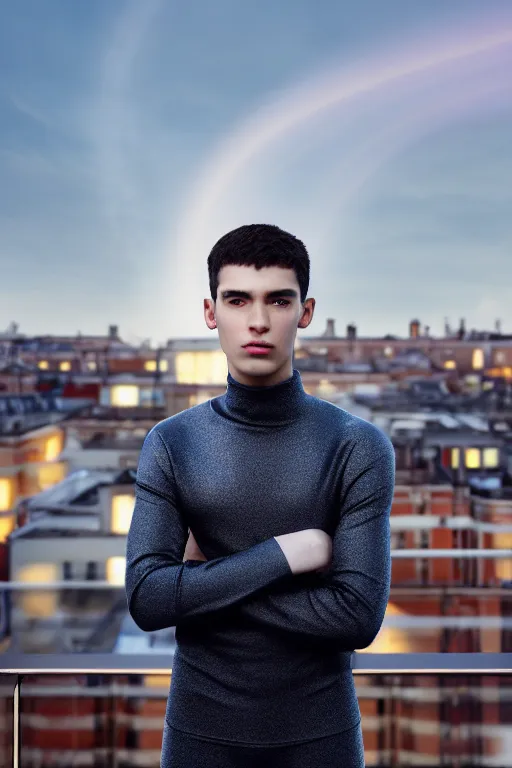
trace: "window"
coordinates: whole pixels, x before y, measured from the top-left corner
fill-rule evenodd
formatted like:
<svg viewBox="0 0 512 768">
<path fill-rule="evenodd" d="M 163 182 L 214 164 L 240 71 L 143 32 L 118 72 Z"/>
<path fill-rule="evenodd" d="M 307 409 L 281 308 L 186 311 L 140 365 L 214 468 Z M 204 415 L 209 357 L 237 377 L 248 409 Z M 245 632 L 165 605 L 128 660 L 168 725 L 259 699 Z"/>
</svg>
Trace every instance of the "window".
<svg viewBox="0 0 512 768">
<path fill-rule="evenodd" d="M 494 468 L 498 467 L 499 463 L 499 453 L 498 448 L 493 447 L 483 448 L 483 466 L 486 468 Z"/>
<path fill-rule="evenodd" d="M 64 480 L 66 475 L 64 463 L 52 463 L 45 465 L 37 467 L 37 478 L 39 487 L 41 491 L 45 490 Z"/>
<path fill-rule="evenodd" d="M 31 618 L 48 618 L 55 615 L 58 603 L 58 590 L 56 589 L 45 591 L 38 590 L 33 592 L 23 592 L 16 596 L 19 605 L 26 615 Z M 16 580 L 27 583 L 51 583 L 57 581 L 60 569 L 57 563 L 50 562 L 29 563 L 18 568 L 16 574 Z"/>
<path fill-rule="evenodd" d="M 53 461 L 58 457 L 62 450 L 62 436 L 59 434 L 55 434 L 57 435 L 50 436 L 46 442 L 45 447 L 45 461 L 49 462 Z"/>
<path fill-rule="evenodd" d="M 477 348 L 473 350 L 472 361 L 472 365 L 473 369 L 482 369 L 484 366 L 484 353 L 482 349 Z"/>
<path fill-rule="evenodd" d="M 202 385 L 215 384 L 225 384 L 228 372 L 227 363 L 227 358 L 222 350 L 205 351 L 184 351 L 176 353 L 175 366 L 177 383 L 198 384 Z"/>
<path fill-rule="evenodd" d="M 109 583 L 116 585 L 125 585 L 126 558 L 121 556 L 109 557 L 106 564 L 106 576 Z"/>
<path fill-rule="evenodd" d="M 480 450 L 475 448 L 466 448 L 465 451 L 465 464 L 466 468 L 471 469 L 475 469 L 480 468 L 481 464 L 480 454 Z"/>
<path fill-rule="evenodd" d="M 118 385 L 112 387 L 110 391 L 110 401 L 112 406 L 125 407 L 133 407 L 139 405 L 139 388 L 135 385 Z"/>
<path fill-rule="evenodd" d="M 135 501 L 135 497 L 130 494 L 118 494 L 113 496 L 112 501 L 111 532 L 119 534 L 127 534 L 129 529 L 133 513 Z"/>
<path fill-rule="evenodd" d="M 13 503 L 14 489 L 14 482 L 12 478 L 8 477 L 9 478 L 0 478 L 0 511 L 9 511 Z"/>
</svg>

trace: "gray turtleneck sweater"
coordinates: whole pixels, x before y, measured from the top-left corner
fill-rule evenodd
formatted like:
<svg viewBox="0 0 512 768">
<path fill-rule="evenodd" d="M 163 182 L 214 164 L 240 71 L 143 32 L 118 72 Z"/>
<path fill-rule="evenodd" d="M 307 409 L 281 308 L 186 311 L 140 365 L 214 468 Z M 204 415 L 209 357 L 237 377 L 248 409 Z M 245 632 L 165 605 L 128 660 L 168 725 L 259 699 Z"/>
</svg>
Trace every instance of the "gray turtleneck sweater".
<svg viewBox="0 0 512 768">
<path fill-rule="evenodd" d="M 350 663 L 351 651 L 367 647 L 380 630 L 389 596 L 391 566 L 389 517 L 394 488 L 395 454 L 390 440 L 374 425 L 304 391 L 299 371 L 294 368 L 292 377 L 274 386 L 252 387 L 241 384 L 228 373 L 226 393 L 159 422 L 149 431 L 140 454 L 136 483 L 136 502 L 127 541 L 126 590 L 130 614 L 141 629 L 150 631 L 176 626 L 176 645 L 166 719 L 175 728 L 213 740 L 263 746 L 294 743 L 340 732 L 358 723 L 360 715 Z M 331 569 L 323 573 L 293 574 L 275 536 L 309 528 L 321 528 L 333 538 Z M 190 527 L 207 561 L 182 561 Z"/>
</svg>

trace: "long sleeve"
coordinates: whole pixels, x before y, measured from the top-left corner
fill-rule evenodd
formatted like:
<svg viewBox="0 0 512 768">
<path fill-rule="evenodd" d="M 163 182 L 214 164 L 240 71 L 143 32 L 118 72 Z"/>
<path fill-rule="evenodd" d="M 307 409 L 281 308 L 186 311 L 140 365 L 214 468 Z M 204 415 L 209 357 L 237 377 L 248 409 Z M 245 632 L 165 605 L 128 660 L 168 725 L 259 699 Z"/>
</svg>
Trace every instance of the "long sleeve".
<svg viewBox="0 0 512 768">
<path fill-rule="evenodd" d="M 369 646 L 380 630 L 389 597 L 391 575 L 390 526 L 389 520 L 394 491 L 395 473 L 395 458 L 393 446 L 389 439 L 373 425 L 368 425 L 363 435 L 357 437 L 347 448 L 340 503 L 340 517 L 333 535 L 332 565 L 329 571 L 321 574 L 305 574 L 293 581 L 271 587 L 261 595 L 250 597 L 235 609 L 244 617 L 264 625 L 293 633 L 298 638 L 323 639 L 343 652 Z"/>
<path fill-rule="evenodd" d="M 181 512 L 171 457 L 156 425 L 146 436 L 140 455 L 135 486 L 135 505 L 127 539 L 125 583 L 129 613 L 141 630 L 150 631 L 171 627 L 182 621 L 199 617 L 237 604 L 249 596 L 291 574 L 288 562 L 278 542 L 273 538 L 260 542 L 246 550 L 200 563 L 196 561 L 182 562 L 188 534 L 188 526 Z"/>
</svg>

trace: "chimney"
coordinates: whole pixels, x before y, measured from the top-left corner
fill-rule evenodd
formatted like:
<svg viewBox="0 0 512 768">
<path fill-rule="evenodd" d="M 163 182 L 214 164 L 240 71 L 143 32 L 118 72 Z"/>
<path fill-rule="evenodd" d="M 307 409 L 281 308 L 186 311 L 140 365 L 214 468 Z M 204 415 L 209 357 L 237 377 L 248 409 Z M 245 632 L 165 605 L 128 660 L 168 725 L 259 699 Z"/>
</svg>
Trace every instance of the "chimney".
<svg viewBox="0 0 512 768">
<path fill-rule="evenodd" d="M 110 339 L 118 339 L 118 325 L 109 325 L 109 334 L 108 334 Z"/>
<path fill-rule="evenodd" d="M 409 325 L 409 334 L 410 338 L 417 338 L 420 334 L 420 321 L 416 319 L 412 319 Z"/>
<path fill-rule="evenodd" d="M 357 335 L 357 329 L 356 324 L 352 323 L 347 325 L 346 331 L 347 339 L 351 340 L 355 340 Z"/>
<path fill-rule="evenodd" d="M 327 337 L 336 337 L 334 323 L 335 325 L 335 320 L 331 318 L 330 318 L 328 319 L 327 320 L 327 326 L 325 331 L 323 335 Z"/>
</svg>

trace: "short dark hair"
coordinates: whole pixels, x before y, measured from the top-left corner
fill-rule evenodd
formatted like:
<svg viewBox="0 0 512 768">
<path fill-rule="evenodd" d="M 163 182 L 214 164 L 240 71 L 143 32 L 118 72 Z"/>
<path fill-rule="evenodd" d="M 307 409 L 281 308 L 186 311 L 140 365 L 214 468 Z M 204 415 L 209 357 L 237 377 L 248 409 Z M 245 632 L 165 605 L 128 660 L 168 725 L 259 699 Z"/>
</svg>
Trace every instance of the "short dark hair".
<svg viewBox="0 0 512 768">
<path fill-rule="evenodd" d="M 264 267 L 277 266 L 294 269 L 300 288 L 300 299 L 302 304 L 306 299 L 310 276 L 310 262 L 308 253 L 304 243 L 293 235 L 274 225 L 264 224 L 253 224 L 242 226 L 229 232 L 219 239 L 212 249 L 207 259 L 210 290 L 213 301 L 217 301 L 218 278 L 220 270 L 224 265 L 242 265 L 255 266 L 257 270 Z"/>
</svg>

